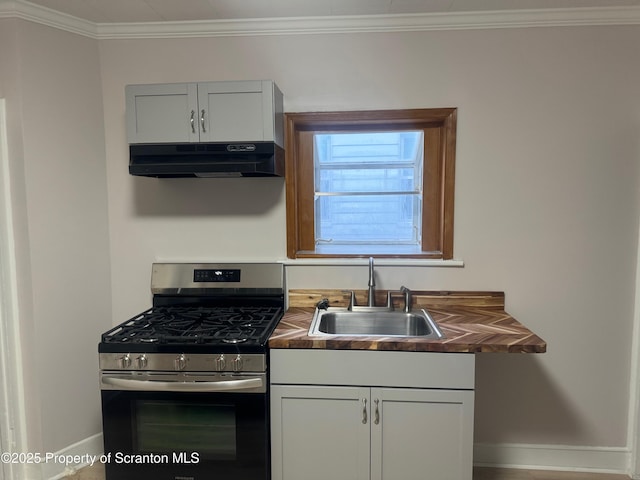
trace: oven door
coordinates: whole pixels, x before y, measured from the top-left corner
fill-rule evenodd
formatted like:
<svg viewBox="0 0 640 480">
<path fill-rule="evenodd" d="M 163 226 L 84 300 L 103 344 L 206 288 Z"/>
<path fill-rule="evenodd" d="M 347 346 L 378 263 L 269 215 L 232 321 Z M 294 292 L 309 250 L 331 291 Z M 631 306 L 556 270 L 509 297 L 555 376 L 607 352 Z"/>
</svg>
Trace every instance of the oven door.
<svg viewBox="0 0 640 480">
<path fill-rule="evenodd" d="M 264 480 L 270 478 L 268 408 L 265 374 L 205 374 L 117 372 L 103 372 L 101 376 L 104 446 L 108 461 L 106 465 L 107 480 L 204 480 L 231 478 L 250 480 Z"/>
</svg>

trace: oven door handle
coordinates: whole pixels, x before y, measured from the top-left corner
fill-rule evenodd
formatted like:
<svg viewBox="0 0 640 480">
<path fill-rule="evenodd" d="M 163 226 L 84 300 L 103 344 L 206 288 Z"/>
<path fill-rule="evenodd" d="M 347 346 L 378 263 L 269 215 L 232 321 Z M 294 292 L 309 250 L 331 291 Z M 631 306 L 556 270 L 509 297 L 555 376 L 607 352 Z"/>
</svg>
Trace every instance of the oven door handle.
<svg viewBox="0 0 640 480">
<path fill-rule="evenodd" d="M 118 377 L 113 377 L 102 375 L 102 383 L 124 390 L 164 392 L 205 392 L 232 391 L 261 388 L 263 387 L 263 379 L 258 377 L 236 380 L 213 381 L 213 382 L 202 381 L 180 382 L 129 379 Z"/>
</svg>

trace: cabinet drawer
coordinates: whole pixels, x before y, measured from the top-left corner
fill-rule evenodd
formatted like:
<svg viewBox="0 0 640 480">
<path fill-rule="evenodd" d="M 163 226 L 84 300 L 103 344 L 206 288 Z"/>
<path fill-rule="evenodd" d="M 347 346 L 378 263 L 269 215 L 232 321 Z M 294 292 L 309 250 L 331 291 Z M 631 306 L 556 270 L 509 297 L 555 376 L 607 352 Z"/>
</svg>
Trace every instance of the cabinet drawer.
<svg viewBox="0 0 640 480">
<path fill-rule="evenodd" d="M 272 349 L 270 353 L 271 384 L 301 384 L 360 386 L 378 386 L 415 388 L 474 389 L 475 363 L 475 354 L 454 353 L 373 351 L 281 349 Z"/>
</svg>

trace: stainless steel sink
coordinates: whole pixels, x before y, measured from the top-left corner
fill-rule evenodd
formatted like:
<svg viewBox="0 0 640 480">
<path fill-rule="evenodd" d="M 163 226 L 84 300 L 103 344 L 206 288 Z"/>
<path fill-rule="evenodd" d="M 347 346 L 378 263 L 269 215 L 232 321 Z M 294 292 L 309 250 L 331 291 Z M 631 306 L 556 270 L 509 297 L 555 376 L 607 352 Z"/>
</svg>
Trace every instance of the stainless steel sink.
<svg viewBox="0 0 640 480">
<path fill-rule="evenodd" d="M 409 312 L 392 311 L 384 308 L 370 307 L 360 311 L 356 311 L 343 308 L 330 307 L 326 309 L 316 309 L 309 332 L 310 336 L 336 336 L 340 335 L 353 336 L 415 337 L 431 339 L 440 339 L 445 337 L 426 310 L 420 310 Z"/>
</svg>

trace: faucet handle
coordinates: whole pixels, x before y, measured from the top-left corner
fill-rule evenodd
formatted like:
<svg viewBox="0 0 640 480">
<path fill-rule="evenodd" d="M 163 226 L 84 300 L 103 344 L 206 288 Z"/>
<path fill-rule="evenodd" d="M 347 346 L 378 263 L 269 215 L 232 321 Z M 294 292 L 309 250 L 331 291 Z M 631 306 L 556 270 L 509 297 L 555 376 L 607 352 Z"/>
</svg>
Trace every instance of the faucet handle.
<svg viewBox="0 0 640 480">
<path fill-rule="evenodd" d="M 393 303 L 392 298 L 394 293 L 398 293 L 390 290 L 389 290 L 387 292 L 387 299 L 386 306 L 388 310 L 393 310 Z"/>
<path fill-rule="evenodd" d="M 387 291 L 387 307 L 389 310 L 393 310 L 393 305 L 392 296 L 402 294 L 404 298 L 404 303 L 405 303 L 403 311 L 408 314 L 411 310 L 412 301 L 412 297 L 411 290 L 404 286 L 401 286 L 399 290 L 391 291 Z"/>
<path fill-rule="evenodd" d="M 412 297 L 410 289 L 404 286 L 400 286 L 400 291 L 404 294 L 404 298 L 405 302 L 404 312 L 407 313 L 411 311 L 412 301 Z"/>
<path fill-rule="evenodd" d="M 356 306 L 355 292 L 352 290 L 350 293 L 350 299 L 348 307 L 348 310 L 352 310 L 354 306 Z"/>
</svg>

